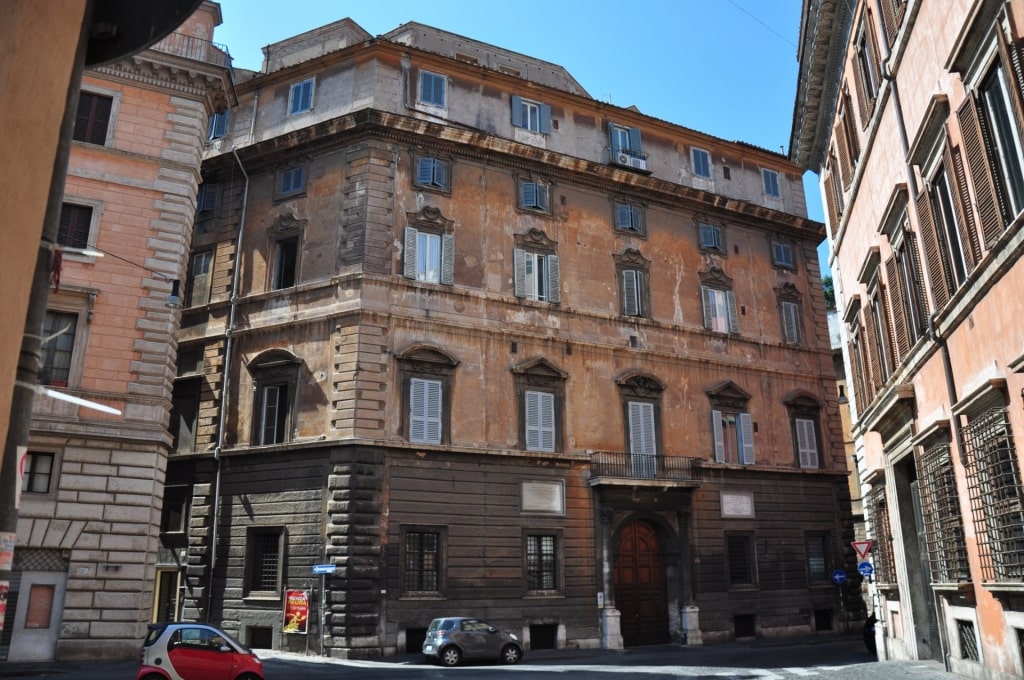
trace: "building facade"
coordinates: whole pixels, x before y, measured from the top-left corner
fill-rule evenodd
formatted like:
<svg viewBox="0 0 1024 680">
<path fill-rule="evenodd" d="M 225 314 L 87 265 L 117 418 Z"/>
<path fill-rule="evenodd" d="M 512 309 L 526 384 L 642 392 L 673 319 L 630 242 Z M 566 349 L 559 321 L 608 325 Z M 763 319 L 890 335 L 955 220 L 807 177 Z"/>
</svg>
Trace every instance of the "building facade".
<svg viewBox="0 0 1024 680">
<path fill-rule="evenodd" d="M 209 115 L 234 103 L 228 54 L 211 44 L 214 26 L 221 22 L 218 4 L 206 2 L 167 38 L 134 56 L 88 70 L 82 79 L 55 251 L 55 262 L 43 333 L 40 386 L 92 406 L 37 394 L 24 468 L 16 546 L 0 651 L 8 661 L 135 657 L 153 613 L 160 516 L 167 456 L 172 441 L 167 428 L 175 361 L 178 313 L 164 306 L 186 269 L 201 159 Z"/>
<path fill-rule="evenodd" d="M 1024 206 L 1024 81 L 1019 54 L 1024 40 L 1024 3 L 986 0 L 930 3 L 914 0 L 878 0 L 850 3 L 805 1 L 800 52 L 801 73 L 791 147 L 793 161 L 820 173 L 853 402 L 853 432 L 865 497 L 873 566 L 872 606 L 880 621 L 879 653 L 887 658 L 943 658 L 948 669 L 971 678 L 1007 678 L 1024 676 L 1024 489 L 1021 478 L 1024 330 L 1018 313 L 1024 281 L 1022 217 Z"/>
<path fill-rule="evenodd" d="M 529 648 L 606 647 L 673 641 L 704 642 L 838 630 L 858 603 L 830 580 L 833 570 L 853 568 L 849 495 L 830 344 L 816 255 L 824 226 L 807 218 L 800 169 L 775 152 L 715 138 L 592 98 L 562 67 L 412 22 L 374 39 L 349 19 L 267 46 L 261 72 L 237 74 L 238 107 L 214 122 L 203 172 L 182 320 L 165 503 L 166 570 L 184 575 L 185 617 L 216 620 L 251 645 L 363 658 L 416 650 L 433 617 L 467 611 L 521 633 Z M 304 590 L 312 603 L 304 639 L 283 622 L 282 601 L 289 590 Z"/>
</svg>

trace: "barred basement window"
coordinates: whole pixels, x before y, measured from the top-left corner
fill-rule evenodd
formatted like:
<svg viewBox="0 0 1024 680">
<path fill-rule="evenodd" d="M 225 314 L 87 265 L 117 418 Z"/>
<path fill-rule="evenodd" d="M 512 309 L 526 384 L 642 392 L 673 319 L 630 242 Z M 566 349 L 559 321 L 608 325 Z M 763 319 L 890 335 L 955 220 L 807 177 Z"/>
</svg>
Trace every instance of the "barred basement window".
<svg viewBox="0 0 1024 680">
<path fill-rule="evenodd" d="M 976 526 L 983 581 L 988 582 L 1024 582 L 1024 500 L 1013 439 L 1005 406 L 995 406 L 970 419 L 963 429 L 964 445 L 964 462 L 973 519 Z"/>
<path fill-rule="evenodd" d="M 960 658 L 976 661 L 980 660 L 974 624 L 970 621 L 957 619 L 956 622 L 957 632 L 960 645 Z"/>
<path fill-rule="evenodd" d="M 439 583 L 441 536 L 438 531 L 407 531 L 405 535 L 404 549 L 405 553 L 404 568 L 405 584 L 404 591 L 420 591 L 435 592 L 440 590 Z"/>
<path fill-rule="evenodd" d="M 920 489 L 926 541 L 931 572 L 931 582 L 936 583 L 962 583 L 970 581 L 966 544 L 949 444 L 942 441 L 927 448 L 920 456 L 918 463 L 921 479 Z"/>
<path fill-rule="evenodd" d="M 527 564 L 527 589 L 531 591 L 552 591 L 558 589 L 557 570 L 557 537 L 553 535 L 527 535 L 526 540 Z"/>
<path fill-rule="evenodd" d="M 282 527 L 264 528 L 249 528 L 246 556 L 246 582 L 245 596 L 278 597 L 281 590 L 285 531 Z"/>
<path fill-rule="evenodd" d="M 867 515 L 871 524 L 869 536 L 873 541 L 872 553 L 875 578 L 879 584 L 897 584 L 896 572 L 894 566 L 892 538 L 884 484 L 874 484 L 865 499 L 867 506 Z"/>
</svg>

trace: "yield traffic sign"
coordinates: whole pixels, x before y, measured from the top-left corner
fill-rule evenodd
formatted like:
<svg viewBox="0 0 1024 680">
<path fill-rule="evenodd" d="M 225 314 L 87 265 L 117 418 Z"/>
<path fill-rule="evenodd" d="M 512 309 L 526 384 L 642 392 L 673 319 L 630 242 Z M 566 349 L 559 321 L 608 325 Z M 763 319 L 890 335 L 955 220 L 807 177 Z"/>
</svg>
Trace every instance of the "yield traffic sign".
<svg viewBox="0 0 1024 680">
<path fill-rule="evenodd" d="M 865 560 L 872 546 L 872 541 L 868 540 L 863 540 L 861 541 L 853 541 L 851 544 L 856 552 L 860 560 Z"/>
</svg>

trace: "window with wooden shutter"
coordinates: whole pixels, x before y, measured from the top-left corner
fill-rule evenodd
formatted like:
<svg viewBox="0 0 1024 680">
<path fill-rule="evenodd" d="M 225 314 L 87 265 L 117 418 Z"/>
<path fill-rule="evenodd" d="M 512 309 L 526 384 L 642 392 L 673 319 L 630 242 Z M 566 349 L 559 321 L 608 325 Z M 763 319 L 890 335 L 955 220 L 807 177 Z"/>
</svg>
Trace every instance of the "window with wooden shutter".
<svg viewBox="0 0 1024 680">
<path fill-rule="evenodd" d="M 799 463 L 801 468 L 819 468 L 819 456 L 816 431 L 818 426 L 814 420 L 805 418 L 794 418 Z"/>
<path fill-rule="evenodd" d="M 560 273 L 559 258 L 555 255 L 536 253 L 517 248 L 514 252 L 515 286 L 515 295 L 522 298 L 556 303 L 560 301 Z"/>
<path fill-rule="evenodd" d="M 929 285 L 936 310 L 940 310 L 949 302 L 950 292 L 946 280 L 946 276 L 935 223 L 932 213 L 931 198 L 927 191 L 922 191 L 918 197 L 916 203 L 921 240 Z"/>
<path fill-rule="evenodd" d="M 449 162 L 434 157 L 416 156 L 415 161 L 416 176 L 415 181 L 416 186 L 424 188 L 445 190 L 449 189 Z"/>
<path fill-rule="evenodd" d="M 293 115 L 311 110 L 312 106 L 313 96 L 314 78 L 309 78 L 297 83 L 292 84 L 290 89 L 289 104 L 289 115 Z"/>
<path fill-rule="evenodd" d="M 205 250 L 194 252 L 190 262 L 188 284 L 186 292 L 186 306 L 190 307 L 209 303 L 211 274 L 213 259 L 213 251 Z"/>
<path fill-rule="evenodd" d="M 707 286 L 702 286 L 704 326 L 709 330 L 727 333 L 739 333 L 738 317 L 734 292 L 730 290 L 721 290 Z"/>
<path fill-rule="evenodd" d="M 82 249 L 86 248 L 89 244 L 89 239 L 92 222 L 93 207 L 68 203 L 62 203 L 60 219 L 57 237 L 57 243 L 63 246 Z"/>
<path fill-rule="evenodd" d="M 635 270 L 623 270 L 622 275 L 623 301 L 623 313 L 628 316 L 642 316 L 642 311 L 641 295 L 640 293 L 643 282 L 643 272 Z"/>
<path fill-rule="evenodd" d="M 909 313 L 901 284 L 897 258 L 895 256 L 887 259 L 884 266 L 888 283 L 887 290 L 889 294 L 890 302 L 889 306 L 892 317 L 891 329 L 894 337 L 895 357 L 897 366 L 906 357 L 910 348 L 910 342 L 908 328 L 908 321 Z"/>
<path fill-rule="evenodd" d="M 419 230 L 413 227 L 407 227 L 405 231 L 405 240 L 403 256 L 403 274 L 406 278 L 429 283 L 453 284 L 454 272 L 454 236 L 450 234 L 440 234 Z"/>
<path fill-rule="evenodd" d="M 524 395 L 525 401 L 525 429 L 526 449 L 532 451 L 542 451 L 551 452 L 555 451 L 556 428 L 555 415 L 555 396 L 550 392 L 526 391 Z"/>
<path fill-rule="evenodd" d="M 970 197 L 968 190 L 966 174 L 962 154 L 959 148 L 952 145 L 951 141 L 947 137 L 947 145 L 944 157 L 944 164 L 948 171 L 947 176 L 954 185 L 951 189 L 952 201 L 954 208 L 960 246 L 964 261 L 966 273 L 973 271 L 981 257 L 979 239 Z"/>
<path fill-rule="evenodd" d="M 784 341 L 789 344 L 797 344 L 801 342 L 801 337 L 800 308 L 798 303 L 794 301 L 784 300 L 780 302 L 780 307 L 782 318 L 784 337 Z"/>
<path fill-rule="evenodd" d="M 969 94 L 967 99 L 957 112 L 966 161 L 974 189 L 974 195 L 986 247 L 990 249 L 1005 227 L 1003 213 L 1000 209 L 1000 200 L 996 192 L 996 182 L 993 175 L 994 169 L 990 162 L 990 155 L 986 147 L 986 136 L 982 129 L 982 122 L 979 115 L 977 102 L 973 94 Z M 926 263 L 929 267 L 929 277 L 931 277 L 931 267 L 927 253 L 928 244 L 924 243 L 926 250 Z M 943 306 L 936 303 L 937 308 Z"/>
<path fill-rule="evenodd" d="M 85 91 L 80 91 L 78 105 L 73 134 L 73 140 L 99 145 L 106 145 L 113 103 L 113 97 Z"/>
<path fill-rule="evenodd" d="M 629 421 L 629 439 L 631 466 L 633 476 L 639 478 L 655 478 L 657 469 L 657 438 L 655 428 L 654 403 L 630 401 L 628 405 Z"/>
<path fill-rule="evenodd" d="M 905 14 L 907 0 L 881 0 L 883 25 L 885 32 L 888 45 L 892 46 L 896 39 Z"/>
<path fill-rule="evenodd" d="M 754 448 L 753 423 L 750 413 L 736 413 L 714 409 L 712 413 L 712 419 L 713 439 L 715 451 L 715 461 L 721 463 L 737 463 L 747 465 L 755 464 Z"/>
<path fill-rule="evenodd" d="M 513 95 L 511 99 L 512 121 L 513 126 L 521 128 L 542 134 L 551 134 L 551 107 L 546 104 L 529 100 Z"/>
<path fill-rule="evenodd" d="M 442 433 L 442 383 L 437 380 L 431 380 L 419 378 L 411 378 L 410 385 L 409 441 L 416 443 L 440 444 Z"/>
</svg>

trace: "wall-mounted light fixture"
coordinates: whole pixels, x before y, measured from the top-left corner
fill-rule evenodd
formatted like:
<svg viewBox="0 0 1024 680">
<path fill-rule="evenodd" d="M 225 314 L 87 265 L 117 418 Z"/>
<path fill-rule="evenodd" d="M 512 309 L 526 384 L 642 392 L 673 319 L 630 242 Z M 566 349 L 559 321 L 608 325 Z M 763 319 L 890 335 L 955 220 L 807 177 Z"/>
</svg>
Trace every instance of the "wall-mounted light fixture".
<svg viewBox="0 0 1024 680">
<path fill-rule="evenodd" d="M 94 246 L 85 248 L 79 248 L 57 244 L 53 244 L 52 249 L 59 253 L 69 253 L 89 257 L 98 257 L 109 256 L 149 272 L 163 280 L 171 283 L 171 291 L 164 304 L 168 309 L 181 309 L 183 305 L 180 293 L 180 280 L 151 269 L 115 254 L 104 251 Z M 59 270 L 61 262 L 55 263 L 55 269 Z M 59 272 L 56 278 L 59 282 Z"/>
</svg>

